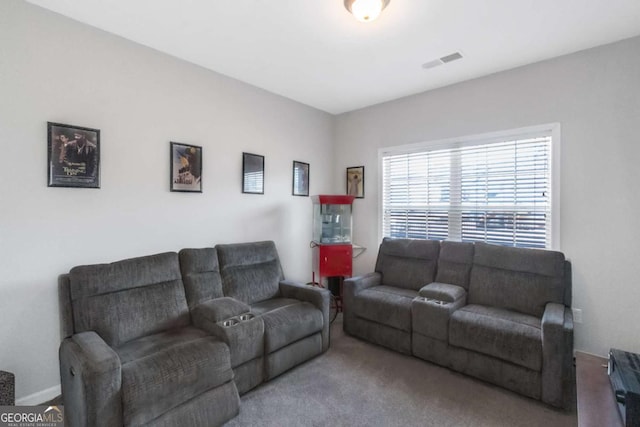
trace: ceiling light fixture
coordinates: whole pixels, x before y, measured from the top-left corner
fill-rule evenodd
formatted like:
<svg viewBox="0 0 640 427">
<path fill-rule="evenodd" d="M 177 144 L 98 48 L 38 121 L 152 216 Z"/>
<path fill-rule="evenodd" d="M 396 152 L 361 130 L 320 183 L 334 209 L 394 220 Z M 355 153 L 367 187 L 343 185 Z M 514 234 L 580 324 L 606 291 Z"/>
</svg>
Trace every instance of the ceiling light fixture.
<svg viewBox="0 0 640 427">
<path fill-rule="evenodd" d="M 383 9 L 389 4 L 390 0 L 344 0 L 344 5 L 347 10 L 352 13 L 357 20 L 363 22 L 369 22 L 375 20 L 380 14 Z"/>
</svg>

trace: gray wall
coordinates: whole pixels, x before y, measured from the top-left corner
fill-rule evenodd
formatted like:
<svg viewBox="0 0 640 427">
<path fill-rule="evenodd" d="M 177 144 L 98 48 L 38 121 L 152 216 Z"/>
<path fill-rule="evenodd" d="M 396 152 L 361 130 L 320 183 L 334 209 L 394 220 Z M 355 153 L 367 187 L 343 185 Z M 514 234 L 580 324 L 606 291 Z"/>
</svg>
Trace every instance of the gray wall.
<svg viewBox="0 0 640 427">
<path fill-rule="evenodd" d="M 344 114 L 337 117 L 335 147 L 335 176 L 344 176 L 345 167 L 364 164 L 366 168 L 366 198 L 354 201 L 354 242 L 369 248 L 355 263 L 355 273 L 372 271 L 377 251 L 379 223 L 379 181 L 378 148 L 464 136 L 556 122 L 561 123 L 561 221 L 561 249 L 574 264 L 574 306 L 583 310 L 584 324 L 576 325 L 575 348 L 604 356 L 611 346 L 639 352 L 638 327 L 640 323 L 640 199 L 638 186 L 640 182 L 640 37 L 608 45 Z M 344 191 L 343 179 L 335 185 L 336 191 Z"/>
<path fill-rule="evenodd" d="M 221 243 L 269 239 L 276 241 L 287 278 L 310 281 L 311 199 L 291 196 L 292 160 L 311 163 L 311 194 L 330 191 L 332 183 L 326 171 L 331 169 L 333 120 L 330 115 L 176 59 L 17 0 L 0 1 L 0 140 L 2 151 L 0 183 L 0 369 L 16 373 L 16 395 L 23 403 L 38 403 L 53 396 L 59 383 L 58 366 L 59 325 L 56 277 L 78 264 L 114 261 L 128 257 Z M 102 129 L 102 189 L 47 188 L 46 121 L 59 122 Z M 169 140 L 203 146 L 203 194 L 169 193 Z M 265 195 L 241 195 L 241 151 L 266 155 Z"/>
</svg>

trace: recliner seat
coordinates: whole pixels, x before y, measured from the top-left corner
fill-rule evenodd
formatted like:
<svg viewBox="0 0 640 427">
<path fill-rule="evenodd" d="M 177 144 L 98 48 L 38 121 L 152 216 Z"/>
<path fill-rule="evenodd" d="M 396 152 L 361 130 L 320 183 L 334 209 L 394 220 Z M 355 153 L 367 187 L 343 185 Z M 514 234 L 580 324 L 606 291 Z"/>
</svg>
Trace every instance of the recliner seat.
<svg viewBox="0 0 640 427">
<path fill-rule="evenodd" d="M 277 251 L 274 243 L 270 241 L 233 244 L 220 244 L 216 246 L 224 295 L 247 304 L 252 312 L 264 322 L 264 334 L 265 380 L 271 379 L 291 368 L 327 350 L 329 345 L 329 295 L 328 291 L 299 284 L 285 280 Z"/>
</svg>

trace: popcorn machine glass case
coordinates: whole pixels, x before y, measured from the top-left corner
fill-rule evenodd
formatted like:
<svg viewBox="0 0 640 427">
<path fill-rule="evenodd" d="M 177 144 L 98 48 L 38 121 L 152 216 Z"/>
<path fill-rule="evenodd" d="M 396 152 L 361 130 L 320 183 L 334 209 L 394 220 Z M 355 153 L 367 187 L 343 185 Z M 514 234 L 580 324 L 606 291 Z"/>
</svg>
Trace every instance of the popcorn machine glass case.
<svg viewBox="0 0 640 427">
<path fill-rule="evenodd" d="M 339 276 L 350 277 L 352 273 L 352 204 L 355 196 L 331 195 L 312 196 L 313 208 L 313 249 L 312 253 L 313 259 L 313 280 L 322 284 L 322 278 L 332 276 Z"/>
</svg>

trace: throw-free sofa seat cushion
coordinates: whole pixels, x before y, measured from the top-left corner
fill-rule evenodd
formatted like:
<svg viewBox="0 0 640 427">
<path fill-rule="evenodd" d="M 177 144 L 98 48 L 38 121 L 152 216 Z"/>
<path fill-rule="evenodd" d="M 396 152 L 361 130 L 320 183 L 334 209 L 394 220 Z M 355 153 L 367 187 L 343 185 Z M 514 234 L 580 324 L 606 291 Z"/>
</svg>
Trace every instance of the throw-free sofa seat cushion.
<svg viewBox="0 0 640 427">
<path fill-rule="evenodd" d="M 310 303 L 297 301 L 292 304 L 285 304 L 271 310 L 262 312 L 261 316 L 264 322 L 264 327 L 265 347 L 266 353 L 270 353 L 311 335 L 321 332 L 323 328 L 323 313 Z M 285 299 L 279 299 L 279 302 L 283 303 Z"/>
<path fill-rule="evenodd" d="M 408 332 L 411 332 L 411 304 L 413 299 L 418 295 L 418 291 L 404 288 L 400 288 L 389 286 L 375 286 L 359 292 L 355 297 L 353 311 L 356 316 L 385 325 Z"/>
<path fill-rule="evenodd" d="M 231 368 L 229 351 L 226 345 L 203 331 L 192 327 L 186 327 L 180 329 L 167 331 L 135 340 L 115 349 L 121 359 L 122 367 L 122 400 L 127 403 L 123 407 L 123 420 L 125 425 L 138 425 L 145 424 L 205 392 L 232 380 L 233 374 Z"/>
<path fill-rule="evenodd" d="M 452 314 L 450 319 L 449 342 L 452 346 L 456 346 L 488 355 L 537 371 L 541 371 L 542 357 L 542 345 L 541 320 L 533 316 L 499 308 L 476 305 L 466 305 Z"/>
</svg>

